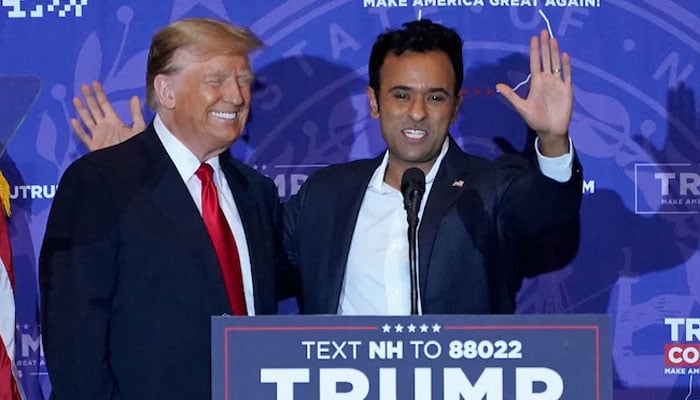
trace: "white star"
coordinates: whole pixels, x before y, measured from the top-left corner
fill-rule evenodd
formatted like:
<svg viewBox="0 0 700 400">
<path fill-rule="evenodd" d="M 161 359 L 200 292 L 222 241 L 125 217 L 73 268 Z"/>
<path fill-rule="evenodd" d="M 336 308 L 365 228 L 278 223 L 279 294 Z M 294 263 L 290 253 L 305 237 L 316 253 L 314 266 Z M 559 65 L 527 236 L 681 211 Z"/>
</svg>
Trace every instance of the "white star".
<svg viewBox="0 0 700 400">
<path fill-rule="evenodd" d="M 396 324 L 394 328 L 397 333 L 402 333 L 403 331 L 403 326 L 400 324 Z"/>
<path fill-rule="evenodd" d="M 26 330 L 30 329 L 29 328 L 29 325 L 27 324 L 26 324 L 22 327 Z"/>
<path fill-rule="evenodd" d="M 267 170 L 267 165 L 262 165 L 262 169 L 263 171 Z"/>
<path fill-rule="evenodd" d="M 253 169 L 256 170 L 260 169 L 259 168 L 258 165 L 253 165 Z"/>
<path fill-rule="evenodd" d="M 436 323 L 432 326 L 432 330 L 434 334 L 435 333 L 440 332 L 441 326 Z"/>
<path fill-rule="evenodd" d="M 421 326 L 420 324 L 420 332 L 422 333 L 426 333 L 428 332 L 428 328 L 429 328 L 424 322 Z"/>
<path fill-rule="evenodd" d="M 384 324 L 382 327 L 383 333 L 390 333 L 391 329 L 391 328 L 388 324 Z"/>
<path fill-rule="evenodd" d="M 416 329 L 416 326 L 415 325 L 411 323 L 407 328 L 408 328 L 408 332 L 411 333 L 415 333 Z"/>
</svg>

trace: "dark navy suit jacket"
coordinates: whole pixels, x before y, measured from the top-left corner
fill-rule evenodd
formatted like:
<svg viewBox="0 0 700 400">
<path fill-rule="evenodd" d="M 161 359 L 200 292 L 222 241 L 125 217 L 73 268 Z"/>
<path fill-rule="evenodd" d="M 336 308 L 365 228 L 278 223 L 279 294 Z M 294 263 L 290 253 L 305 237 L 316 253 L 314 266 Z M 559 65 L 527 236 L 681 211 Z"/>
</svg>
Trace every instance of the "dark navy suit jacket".
<svg viewBox="0 0 700 400">
<path fill-rule="evenodd" d="M 210 317 L 231 312 L 216 255 L 202 219 L 184 183 L 151 126 L 146 131 L 119 145 L 91 153 L 73 163 L 62 177 L 51 211 L 40 257 L 40 274 L 44 349 L 55 400 L 142 399 L 210 399 Z M 276 281 L 279 276 L 281 249 L 281 207 L 275 186 L 270 180 L 234 159 L 226 152 L 220 156 L 220 163 L 232 191 L 244 228 L 250 252 L 256 314 L 271 314 L 277 311 Z"/>
<path fill-rule="evenodd" d="M 512 313 L 515 308 L 515 296 L 524 277 L 533 273 L 522 268 L 529 264 L 518 258 L 522 248 L 530 242 L 577 221 L 581 198 L 582 170 L 575 159 L 572 177 L 567 183 L 559 183 L 541 174 L 537 165 L 519 156 L 506 157 L 494 162 L 466 154 L 451 139 L 449 149 L 440 166 L 427 201 L 419 228 L 419 277 L 423 313 L 457 314 Z M 308 314 L 333 314 L 337 312 L 352 238 L 360 207 L 371 176 L 381 162 L 382 157 L 331 166 L 318 171 L 305 182 L 298 194 L 285 205 L 285 226 L 284 245 L 290 261 L 298 267 L 301 279 L 300 312 Z"/>
</svg>

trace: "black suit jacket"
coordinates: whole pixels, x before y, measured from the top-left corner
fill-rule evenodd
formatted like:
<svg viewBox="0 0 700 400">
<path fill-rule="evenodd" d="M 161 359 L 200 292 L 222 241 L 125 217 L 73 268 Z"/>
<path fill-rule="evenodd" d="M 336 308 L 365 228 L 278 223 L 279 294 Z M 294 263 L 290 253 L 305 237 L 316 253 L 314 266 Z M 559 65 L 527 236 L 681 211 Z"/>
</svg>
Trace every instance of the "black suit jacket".
<svg viewBox="0 0 700 400">
<path fill-rule="evenodd" d="M 581 197 L 582 172 L 579 163 L 575 161 L 572 178 L 567 183 L 559 183 L 542 175 L 536 164 L 516 155 L 492 161 L 466 154 L 451 139 L 450 147 L 438 171 L 426 204 L 419 229 L 419 277 L 423 313 L 430 314 L 512 313 L 515 308 L 515 297 L 523 277 L 532 273 L 523 269 L 518 256 L 523 246 L 541 236 L 577 220 Z M 364 195 L 372 175 L 382 160 L 381 156 L 372 160 L 363 160 L 331 166 L 318 171 L 305 182 L 298 194 L 285 205 L 285 226 L 284 245 L 290 261 L 298 267 L 301 279 L 300 312 L 308 314 L 333 314 L 337 312 L 349 252 L 356 221 Z"/>
<path fill-rule="evenodd" d="M 39 262 L 42 299 L 42 320 L 44 349 L 55 400 L 142 399 L 210 399 L 210 317 L 231 312 L 216 255 L 202 219 L 184 183 L 151 126 L 146 131 L 119 145 L 89 154 L 73 163 L 62 177 L 50 214 Z M 243 223 L 250 252 L 256 314 L 273 314 L 277 310 L 276 285 L 281 244 L 281 207 L 275 186 L 270 180 L 234 159 L 226 152 L 220 156 L 220 163 L 230 186 Z"/>
</svg>

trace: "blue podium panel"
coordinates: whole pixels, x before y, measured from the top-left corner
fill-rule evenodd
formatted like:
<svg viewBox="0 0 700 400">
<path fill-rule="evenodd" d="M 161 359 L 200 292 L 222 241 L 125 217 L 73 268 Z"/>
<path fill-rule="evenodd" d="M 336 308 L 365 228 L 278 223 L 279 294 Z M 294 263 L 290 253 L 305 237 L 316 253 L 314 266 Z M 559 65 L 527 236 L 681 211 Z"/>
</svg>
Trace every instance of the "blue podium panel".
<svg viewBox="0 0 700 400">
<path fill-rule="evenodd" d="M 300 400 L 410 399 L 433 400 L 487 399 L 542 400 L 606 400 L 612 398 L 609 319 L 604 315 L 432 316 L 414 317 L 271 316 L 267 317 L 214 317 L 212 323 L 212 369 L 213 399 Z"/>
</svg>

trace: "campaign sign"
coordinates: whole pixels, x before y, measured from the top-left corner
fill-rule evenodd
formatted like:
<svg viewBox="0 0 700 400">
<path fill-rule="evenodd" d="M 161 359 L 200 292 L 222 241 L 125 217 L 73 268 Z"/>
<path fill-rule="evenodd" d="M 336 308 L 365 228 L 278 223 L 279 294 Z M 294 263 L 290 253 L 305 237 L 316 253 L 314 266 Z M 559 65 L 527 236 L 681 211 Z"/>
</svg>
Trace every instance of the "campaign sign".
<svg viewBox="0 0 700 400">
<path fill-rule="evenodd" d="M 410 317 L 271 316 L 267 317 L 213 317 L 212 341 L 212 369 L 213 399 L 238 400 L 252 399 L 261 400 L 361 400 L 365 399 L 388 400 L 408 399 L 435 400 L 485 399 L 544 400 L 611 400 L 611 361 L 608 316 L 601 315 L 430 316 Z"/>
</svg>

